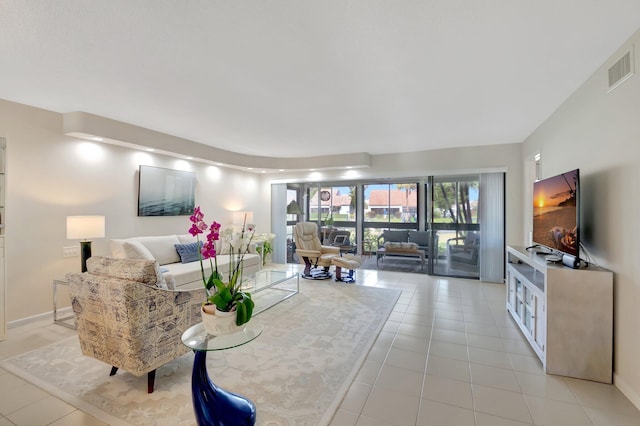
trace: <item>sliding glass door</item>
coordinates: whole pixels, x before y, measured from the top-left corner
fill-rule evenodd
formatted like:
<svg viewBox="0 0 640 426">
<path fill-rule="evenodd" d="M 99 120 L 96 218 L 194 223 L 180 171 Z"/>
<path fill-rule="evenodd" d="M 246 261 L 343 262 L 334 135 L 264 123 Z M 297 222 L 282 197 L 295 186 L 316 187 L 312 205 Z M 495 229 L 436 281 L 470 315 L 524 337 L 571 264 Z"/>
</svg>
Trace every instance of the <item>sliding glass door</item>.
<svg viewBox="0 0 640 426">
<path fill-rule="evenodd" d="M 317 222 L 323 243 L 334 244 L 326 239 L 332 234 L 343 238 L 348 231 L 348 245 L 361 254 L 376 254 L 379 236 L 383 230 L 428 231 L 411 234 L 418 238 L 426 238 L 427 242 L 420 244 L 429 247 L 425 257 L 427 261 L 420 273 L 480 279 L 491 282 L 501 282 L 504 274 L 504 192 L 504 173 L 484 173 L 469 175 L 443 176 L 431 176 L 411 182 L 395 182 L 305 183 L 287 184 L 286 198 L 287 206 L 287 262 L 297 262 L 292 237 L 293 226 L 299 221 Z M 378 268 L 377 259 L 365 256 L 366 268 Z"/>
<path fill-rule="evenodd" d="M 440 176 L 430 177 L 426 186 L 426 192 L 428 201 L 427 228 L 431 231 L 432 239 L 432 245 L 436 251 L 430 261 L 429 269 L 435 275 L 440 275 L 470 278 L 479 278 L 480 252 L 480 226 L 478 218 L 479 182 L 479 175 L 466 175 L 462 176 Z"/>
</svg>

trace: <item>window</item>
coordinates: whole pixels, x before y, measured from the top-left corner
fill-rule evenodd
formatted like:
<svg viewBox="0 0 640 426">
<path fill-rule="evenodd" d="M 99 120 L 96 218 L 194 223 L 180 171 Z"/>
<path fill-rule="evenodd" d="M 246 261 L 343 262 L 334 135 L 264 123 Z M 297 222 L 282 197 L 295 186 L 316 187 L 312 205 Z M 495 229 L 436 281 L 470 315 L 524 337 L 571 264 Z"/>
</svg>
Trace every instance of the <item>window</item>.
<svg viewBox="0 0 640 426">
<path fill-rule="evenodd" d="M 320 221 L 322 226 L 331 226 L 336 225 L 345 226 L 354 225 L 356 220 L 356 186 L 325 186 L 321 187 L 309 187 L 309 216 L 311 221 Z"/>
<path fill-rule="evenodd" d="M 535 181 L 539 181 L 542 178 L 541 173 L 541 154 L 539 153 L 534 156 L 535 170 Z"/>
<path fill-rule="evenodd" d="M 390 184 L 371 184 L 363 186 L 364 198 L 364 235 L 363 240 L 368 241 L 374 244 L 372 248 L 375 250 L 377 239 L 384 229 L 418 229 L 418 183 L 392 183 Z"/>
</svg>

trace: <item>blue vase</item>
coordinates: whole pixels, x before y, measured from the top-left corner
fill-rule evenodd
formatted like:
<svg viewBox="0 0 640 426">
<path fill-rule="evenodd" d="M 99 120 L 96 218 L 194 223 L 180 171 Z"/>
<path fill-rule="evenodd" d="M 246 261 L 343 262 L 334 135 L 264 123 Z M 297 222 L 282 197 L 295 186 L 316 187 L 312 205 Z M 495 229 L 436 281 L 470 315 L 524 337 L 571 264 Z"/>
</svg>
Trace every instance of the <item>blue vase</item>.
<svg viewBox="0 0 640 426">
<path fill-rule="evenodd" d="M 196 351 L 192 376 L 192 396 L 195 414 L 198 425 L 203 426 L 254 426 L 256 418 L 256 407 L 250 400 L 242 396 L 225 390 L 215 385 L 208 375 L 206 367 L 206 351 Z"/>
</svg>

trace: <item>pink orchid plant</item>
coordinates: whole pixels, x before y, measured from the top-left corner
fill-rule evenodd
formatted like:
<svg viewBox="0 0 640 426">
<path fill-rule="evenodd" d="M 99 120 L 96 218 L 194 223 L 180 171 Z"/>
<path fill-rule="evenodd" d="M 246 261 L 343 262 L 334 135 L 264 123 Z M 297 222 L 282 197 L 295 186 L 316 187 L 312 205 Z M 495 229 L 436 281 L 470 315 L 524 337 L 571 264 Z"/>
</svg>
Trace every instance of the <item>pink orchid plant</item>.
<svg viewBox="0 0 640 426">
<path fill-rule="evenodd" d="M 245 255 L 248 251 L 255 231 L 254 226 L 246 224 L 246 215 L 239 237 L 230 241 L 230 258 L 228 279 L 225 281 L 223 276 L 218 270 L 216 242 L 220 240 L 220 233 L 221 225 L 214 220 L 209 227 L 204 220 L 204 215 L 198 205 L 190 217 L 191 225 L 189 233 L 195 236 L 200 246 L 200 235 L 209 230 L 199 252 L 199 258 L 203 283 L 207 293 L 207 303 L 214 304 L 218 310 L 226 312 L 236 309 L 236 325 L 242 325 L 251 319 L 254 306 L 250 293 L 241 290 L 242 278 L 242 265 Z M 212 273 L 208 276 L 206 275 L 203 262 L 207 258 L 210 263 Z"/>
</svg>

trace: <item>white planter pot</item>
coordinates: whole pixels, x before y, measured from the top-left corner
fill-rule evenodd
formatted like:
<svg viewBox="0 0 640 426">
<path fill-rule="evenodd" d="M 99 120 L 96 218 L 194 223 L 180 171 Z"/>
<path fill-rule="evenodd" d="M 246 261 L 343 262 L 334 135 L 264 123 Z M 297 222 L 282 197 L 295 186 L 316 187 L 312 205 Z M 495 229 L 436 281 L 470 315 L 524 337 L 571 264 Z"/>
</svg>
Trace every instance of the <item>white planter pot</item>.
<svg viewBox="0 0 640 426">
<path fill-rule="evenodd" d="M 215 310 L 215 314 L 207 313 L 203 308 L 201 311 L 203 325 L 207 333 L 214 336 L 233 333 L 242 329 L 242 326 L 236 326 L 236 311 L 228 312 L 224 312 Z"/>
</svg>

